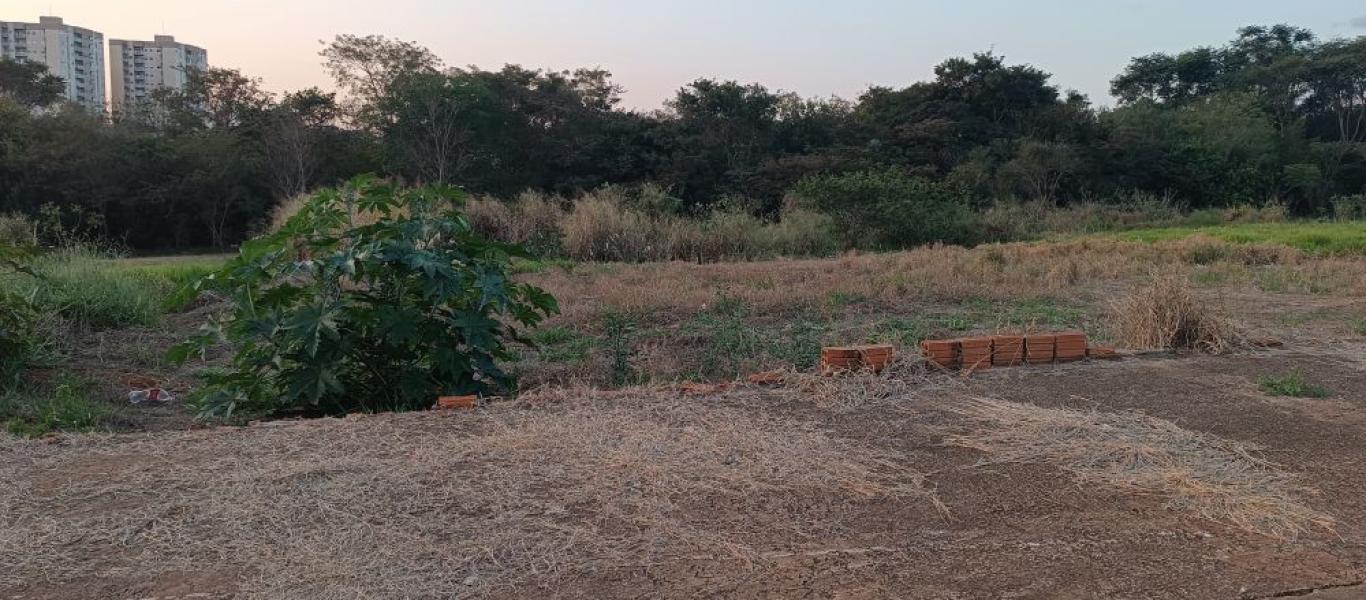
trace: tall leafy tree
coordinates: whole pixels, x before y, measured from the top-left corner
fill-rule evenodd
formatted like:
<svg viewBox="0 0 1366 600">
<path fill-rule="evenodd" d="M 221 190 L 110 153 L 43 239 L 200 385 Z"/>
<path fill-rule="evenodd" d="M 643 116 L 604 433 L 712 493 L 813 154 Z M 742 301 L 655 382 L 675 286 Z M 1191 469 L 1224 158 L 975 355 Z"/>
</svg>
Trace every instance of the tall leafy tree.
<svg viewBox="0 0 1366 600">
<path fill-rule="evenodd" d="M 695 204 L 705 203 L 724 191 L 727 179 L 754 167 L 770 153 L 774 140 L 781 97 L 759 84 L 744 85 L 737 82 L 700 79 L 685 86 L 666 104 L 668 111 L 665 115 L 669 159 L 661 168 L 660 177 L 678 193 Z"/>
<path fill-rule="evenodd" d="M 340 87 L 348 93 L 351 116 L 360 124 L 366 126 L 377 126 L 373 109 L 382 99 L 392 94 L 392 88 L 401 78 L 414 73 L 436 73 L 442 68 L 442 61 L 428 49 L 415 43 L 376 35 L 363 36 L 345 34 L 337 36 L 321 50 L 325 68 Z"/>
<path fill-rule="evenodd" d="M 377 111 L 385 117 L 382 133 L 391 157 L 412 179 L 423 182 L 446 184 L 464 179 L 468 170 L 475 162 L 481 150 L 475 139 L 479 129 L 494 115 L 491 92 L 477 80 L 468 77 L 430 72 L 412 72 L 404 75 L 390 85 L 388 94 L 376 104 Z"/>
<path fill-rule="evenodd" d="M 1336 141 L 1346 143 L 1358 143 L 1366 141 L 1366 37 L 1349 40 L 1336 40 L 1325 44 L 1315 50 L 1307 70 L 1308 86 L 1312 93 L 1308 103 L 1311 109 L 1330 115 L 1336 131 Z"/>
<path fill-rule="evenodd" d="M 65 82 L 59 77 L 50 73 L 45 65 L 32 62 L 17 62 L 7 58 L 0 60 L 0 97 L 5 97 L 25 107 L 34 108 L 47 107 L 57 102 L 65 89 Z"/>
<path fill-rule="evenodd" d="M 162 88 L 153 92 L 153 101 L 169 127 L 187 131 L 201 130 L 211 128 L 223 130 L 241 127 L 270 107 L 273 101 L 272 95 L 262 89 L 260 79 L 248 77 L 233 69 L 211 67 L 205 70 L 191 68 L 186 70 L 187 81 L 183 88 Z"/>
<path fill-rule="evenodd" d="M 283 197 L 297 196 L 310 190 L 318 181 L 323 144 L 328 132 L 334 128 L 339 112 L 335 94 L 323 92 L 315 87 L 286 94 L 279 104 L 263 111 L 259 138 L 267 167 L 277 193 Z"/>
</svg>

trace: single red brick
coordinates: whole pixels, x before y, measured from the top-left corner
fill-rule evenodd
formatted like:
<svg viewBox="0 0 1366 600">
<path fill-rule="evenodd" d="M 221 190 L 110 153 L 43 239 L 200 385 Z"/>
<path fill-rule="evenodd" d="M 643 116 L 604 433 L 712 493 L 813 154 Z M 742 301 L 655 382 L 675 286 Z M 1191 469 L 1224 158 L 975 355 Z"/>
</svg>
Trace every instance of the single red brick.
<svg viewBox="0 0 1366 600">
<path fill-rule="evenodd" d="M 478 403 L 478 396 L 474 395 L 467 395 L 465 396 L 443 396 L 438 398 L 435 408 L 444 410 L 459 409 L 472 409 L 477 407 Z"/>
</svg>

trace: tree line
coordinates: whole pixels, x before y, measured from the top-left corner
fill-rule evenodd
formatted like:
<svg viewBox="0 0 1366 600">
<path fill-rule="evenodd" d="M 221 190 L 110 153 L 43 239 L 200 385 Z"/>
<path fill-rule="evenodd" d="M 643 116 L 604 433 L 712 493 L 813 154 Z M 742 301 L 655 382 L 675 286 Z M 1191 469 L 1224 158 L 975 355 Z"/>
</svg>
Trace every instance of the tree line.
<svg viewBox="0 0 1366 600">
<path fill-rule="evenodd" d="M 1030 65 L 1014 65 L 992 52 L 946 60 L 934 69 L 934 78 L 902 88 L 872 87 L 855 99 L 804 98 L 755 84 L 701 78 L 684 86 L 657 111 L 623 110 L 622 89 L 603 69 L 533 70 L 510 64 L 497 71 L 448 66 L 425 47 L 379 36 L 338 36 L 320 52 L 339 92 L 311 89 L 276 95 L 262 90 L 260 81 L 228 68 L 191 72 L 184 90 L 160 90 L 148 104 L 94 116 L 58 101 L 62 83 L 38 66 L 0 63 L 0 213 L 18 212 L 145 249 L 227 247 L 255 233 L 280 200 L 369 171 L 408 182 L 456 184 L 475 194 L 511 197 L 526 189 L 565 195 L 609 184 L 656 183 L 677 199 L 677 211 L 700 215 L 720 205 L 775 219 L 790 191 L 817 175 L 894 172 L 960 190 L 971 209 L 1014 200 L 1060 204 L 1121 198 L 1140 191 L 1194 208 L 1276 202 L 1305 217 L 1324 213 L 1333 198 L 1366 190 L 1366 38 L 1321 40 L 1308 30 L 1280 25 L 1242 28 L 1225 45 L 1137 57 L 1111 83 L 1118 107 L 1099 109 L 1079 93 L 1059 89 L 1047 72 Z"/>
</svg>

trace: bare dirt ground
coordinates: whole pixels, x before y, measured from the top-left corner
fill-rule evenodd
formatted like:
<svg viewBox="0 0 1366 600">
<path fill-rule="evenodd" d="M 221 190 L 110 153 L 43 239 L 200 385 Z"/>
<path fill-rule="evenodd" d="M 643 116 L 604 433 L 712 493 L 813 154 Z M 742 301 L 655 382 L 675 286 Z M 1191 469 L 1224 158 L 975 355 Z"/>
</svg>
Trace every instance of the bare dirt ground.
<svg viewBox="0 0 1366 600">
<path fill-rule="evenodd" d="M 995 371 L 967 381 L 905 367 L 899 376 L 831 382 L 799 377 L 777 390 L 742 386 L 714 396 L 694 397 L 655 387 L 607 392 L 562 389 L 473 413 L 387 415 L 192 431 L 0 441 L 0 598 L 416 597 L 719 598 L 1266 598 L 1322 593 L 1324 598 L 1366 597 L 1366 366 L 1366 347 L 1346 342 L 1222 356 L 1163 357 Z M 1268 398 L 1254 384 L 1260 374 L 1295 370 L 1334 391 L 1328 399 Z"/>
</svg>

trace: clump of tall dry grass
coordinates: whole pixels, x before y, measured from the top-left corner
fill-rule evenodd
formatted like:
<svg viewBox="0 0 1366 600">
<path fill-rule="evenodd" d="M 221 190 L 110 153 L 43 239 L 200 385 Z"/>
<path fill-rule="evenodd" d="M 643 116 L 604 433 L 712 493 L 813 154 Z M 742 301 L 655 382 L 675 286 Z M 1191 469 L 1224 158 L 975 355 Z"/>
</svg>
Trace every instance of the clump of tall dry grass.
<svg viewBox="0 0 1366 600">
<path fill-rule="evenodd" d="M 628 209 L 611 199 L 592 196 L 579 198 L 562 223 L 563 249 L 566 256 L 579 260 L 598 261 L 637 261 L 656 260 L 669 254 L 670 240 L 661 237 L 659 224 L 642 211 Z"/>
<path fill-rule="evenodd" d="M 565 218 L 564 199 L 529 191 L 518 195 L 511 203 L 492 198 L 477 198 L 469 200 L 464 207 L 465 214 L 474 230 L 493 239 L 513 243 L 522 244 L 538 252 L 556 251 L 559 247 L 561 235 L 560 225 Z"/>
<path fill-rule="evenodd" d="M 646 185 L 632 192 L 620 187 L 609 186 L 568 198 L 527 190 L 511 201 L 485 197 L 468 201 L 463 209 L 474 230 L 496 240 L 525 245 L 537 253 L 591 262 L 647 262 L 670 261 L 709 262 L 761 259 L 785 256 L 829 256 L 839 249 L 829 216 L 795 208 L 785 211 L 776 223 L 760 219 L 742 211 L 718 210 L 699 217 L 679 214 L 673 200 L 657 187 Z M 298 209 L 298 200 L 284 203 L 273 221 L 280 223 Z"/>
<path fill-rule="evenodd" d="M 1182 428 L 1169 421 L 1134 413 L 1111 413 L 1043 407 L 988 398 L 974 398 L 953 402 L 948 409 L 972 420 L 972 426 L 965 432 L 948 436 L 945 443 L 987 452 L 994 462 L 1037 462 L 1057 464 L 1083 482 L 1093 482 L 1168 498 L 1169 505 L 1206 519 L 1226 523 L 1266 536 L 1291 538 L 1314 529 L 1332 529 L 1335 520 L 1301 502 L 1300 497 L 1314 492 L 1296 483 L 1294 477 L 1256 454 L 1257 447 Z"/>
<path fill-rule="evenodd" d="M 287 221 L 301 210 L 304 205 L 312 195 L 307 194 L 303 194 L 290 197 L 283 200 L 273 208 L 272 208 L 267 231 L 274 232 L 282 228 Z"/>
<path fill-rule="evenodd" d="M 614 193 L 588 193 L 576 199 L 561 223 L 564 256 L 577 260 L 625 262 L 681 261 L 710 262 L 793 256 L 823 256 L 831 254 L 838 249 L 832 221 L 827 217 L 799 209 L 787 210 L 778 222 L 768 222 L 745 213 L 731 210 L 719 210 L 702 217 L 692 217 L 637 208 Z"/>
<path fill-rule="evenodd" d="M 1207 300 L 1197 298 L 1192 292 L 1188 277 L 1178 272 L 1161 274 L 1152 278 L 1151 282 L 1136 289 L 1130 295 L 1115 302 L 1112 308 L 1114 319 L 1112 327 L 1119 343 L 1134 349 L 1188 349 L 1211 353 L 1222 352 L 1239 343 L 1238 333 L 1228 321 L 1217 313 Z"/>
<path fill-rule="evenodd" d="M 275 232 L 284 226 L 287 221 L 298 213 L 313 196 L 311 192 L 290 197 L 283 200 L 272 209 L 267 226 L 267 232 Z M 353 224 L 357 226 L 373 225 L 382 217 L 376 213 L 362 211 L 357 208 L 353 202 L 351 206 L 350 217 Z M 400 214 L 406 214 L 406 208 L 401 207 L 396 211 Z"/>
</svg>

